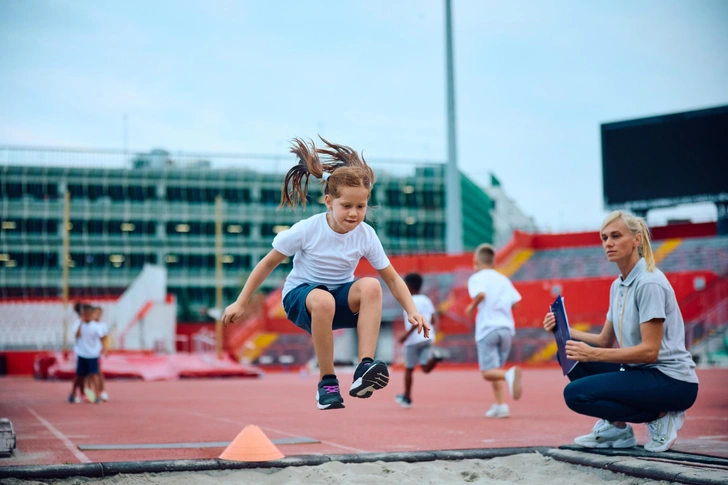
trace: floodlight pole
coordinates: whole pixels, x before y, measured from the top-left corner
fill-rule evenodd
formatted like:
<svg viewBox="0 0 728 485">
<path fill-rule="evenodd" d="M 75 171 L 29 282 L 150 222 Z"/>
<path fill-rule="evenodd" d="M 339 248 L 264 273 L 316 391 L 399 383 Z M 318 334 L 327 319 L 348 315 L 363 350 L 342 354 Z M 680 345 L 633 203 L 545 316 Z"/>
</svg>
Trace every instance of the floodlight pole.
<svg viewBox="0 0 728 485">
<path fill-rule="evenodd" d="M 216 308 L 221 314 L 223 302 L 223 265 L 222 261 L 223 255 L 222 207 L 222 197 L 218 195 L 215 201 L 215 236 L 216 286 Z M 223 353 L 223 327 L 220 315 L 216 320 L 216 351 L 218 359 L 222 359 Z"/>
<path fill-rule="evenodd" d="M 458 169 L 457 157 L 455 102 L 454 71 L 451 4 L 451 0 L 445 0 L 446 60 L 447 110 L 448 144 L 448 156 L 446 170 L 446 249 L 448 254 L 459 254 L 463 252 L 461 193 L 460 173 Z"/>
<path fill-rule="evenodd" d="M 70 244 L 69 237 L 70 213 L 70 193 L 67 187 L 64 195 L 63 218 L 62 234 L 63 238 L 62 265 L 62 291 L 63 313 L 63 337 L 62 348 L 64 355 L 68 349 L 67 345 L 68 329 L 68 315 L 69 293 L 69 269 L 70 259 L 69 248 Z"/>
</svg>

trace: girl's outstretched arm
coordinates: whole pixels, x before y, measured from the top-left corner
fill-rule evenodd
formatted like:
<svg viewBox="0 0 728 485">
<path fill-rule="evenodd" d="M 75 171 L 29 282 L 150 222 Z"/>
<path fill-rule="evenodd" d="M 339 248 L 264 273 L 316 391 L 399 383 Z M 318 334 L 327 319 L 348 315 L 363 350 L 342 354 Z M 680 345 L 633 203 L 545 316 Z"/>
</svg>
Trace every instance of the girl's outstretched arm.
<svg viewBox="0 0 728 485">
<path fill-rule="evenodd" d="M 406 284 L 396 271 L 391 264 L 378 272 L 381 277 L 390 290 L 392 294 L 406 312 L 408 316 L 408 320 L 416 329 L 417 333 L 423 332 L 424 336 L 428 339 L 431 328 L 426 318 L 419 313 L 415 305 L 410 292 Z"/>
<path fill-rule="evenodd" d="M 244 286 L 237 300 L 226 308 L 221 320 L 224 326 L 230 324 L 242 318 L 249 300 L 252 295 L 278 265 L 288 257 L 274 249 L 272 249 L 255 267 L 246 281 Z"/>
</svg>

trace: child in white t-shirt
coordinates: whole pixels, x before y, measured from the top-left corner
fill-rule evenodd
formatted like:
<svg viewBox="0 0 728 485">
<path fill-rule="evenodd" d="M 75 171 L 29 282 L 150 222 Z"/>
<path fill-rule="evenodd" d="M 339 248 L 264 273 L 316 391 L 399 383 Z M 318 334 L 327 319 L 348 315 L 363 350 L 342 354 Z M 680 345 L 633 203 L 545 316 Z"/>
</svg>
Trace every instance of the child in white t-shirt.
<svg viewBox="0 0 728 485">
<path fill-rule="evenodd" d="M 404 280 L 413 297 L 418 312 L 426 318 L 432 327 L 429 338 L 415 332 L 416 328 L 408 322 L 406 312 L 404 316 L 405 333 L 398 340 L 404 346 L 405 368 L 405 389 L 404 394 L 398 394 L 394 400 L 406 409 L 412 406 L 412 388 L 414 367 L 419 363 L 425 374 L 431 372 L 442 359 L 442 354 L 434 345 L 436 337 L 435 333 L 438 317 L 433 303 L 428 296 L 420 293 L 423 282 L 422 276 L 416 272 L 405 275 Z"/>
<path fill-rule="evenodd" d="M 100 399 L 96 397 L 99 391 L 99 383 L 98 379 L 99 367 L 98 361 L 103 349 L 102 339 L 106 336 L 106 328 L 93 320 L 94 307 L 87 304 L 77 303 L 74 308 L 80 316 L 75 333 L 75 339 L 74 352 L 77 359 L 76 374 L 71 395 L 67 398 L 70 403 L 80 402 L 75 392 L 84 393 L 84 382 L 87 376 L 90 376 L 93 389 L 93 401 L 99 403 Z"/>
<path fill-rule="evenodd" d="M 333 330 L 341 328 L 357 328 L 359 362 L 348 394 L 353 397 L 367 398 L 388 384 L 389 375 L 386 363 L 373 359 L 377 343 L 382 313 L 382 289 L 379 280 L 369 277 L 354 280 L 354 272 L 361 258 L 366 258 L 377 271 L 396 299 L 407 312 L 409 322 L 427 337 L 430 329 L 426 319 L 418 312 L 407 286 L 390 263 L 373 228 L 364 222 L 369 198 L 375 179 L 373 171 L 355 151 L 348 147 L 331 143 L 322 139 L 328 148 L 317 150 L 313 142 L 308 145 L 301 139 L 294 139 L 291 150 L 300 160 L 287 174 L 283 184 L 281 205 L 295 206 L 299 203 L 305 207 L 310 175 L 321 179 L 327 211 L 298 222 L 275 237 L 272 250 L 255 266 L 236 301 L 227 307 L 222 317 L 223 324 L 229 324 L 243 317 L 251 296 L 273 270 L 287 258 L 293 257 L 293 268 L 286 280 L 283 290 L 283 305 L 289 320 L 312 335 L 315 352 L 319 362 L 320 376 L 316 397 L 318 409 L 338 409 L 344 406 L 334 369 Z"/>
<path fill-rule="evenodd" d="M 465 311 L 471 318 L 477 309 L 475 335 L 480 370 L 483 378 L 492 384 L 495 402 L 485 415 L 490 418 L 503 418 L 509 416 L 509 407 L 504 401 L 503 382 L 507 383 L 510 394 L 516 400 L 521 397 L 521 370 L 517 365 L 506 371 L 504 367 L 511 349 L 512 337 L 516 333 L 512 310 L 522 298 L 508 278 L 495 270 L 495 251 L 490 244 L 482 244 L 475 250 L 473 264 L 475 272 L 468 280 L 469 295 L 473 299 Z"/>
</svg>

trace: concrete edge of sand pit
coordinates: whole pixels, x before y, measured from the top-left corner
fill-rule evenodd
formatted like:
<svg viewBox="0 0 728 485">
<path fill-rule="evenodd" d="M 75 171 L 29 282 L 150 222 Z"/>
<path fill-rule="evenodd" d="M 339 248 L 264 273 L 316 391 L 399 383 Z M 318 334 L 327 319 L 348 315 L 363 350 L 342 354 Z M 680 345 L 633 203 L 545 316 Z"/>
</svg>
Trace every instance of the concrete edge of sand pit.
<svg viewBox="0 0 728 485">
<path fill-rule="evenodd" d="M 121 474 L 157 473 L 272 468 L 282 468 L 294 466 L 315 466 L 334 461 L 345 463 L 400 462 L 414 463 L 441 460 L 486 459 L 535 452 L 562 462 L 591 467 L 648 479 L 675 481 L 692 485 L 706 485 L 725 484 L 725 470 L 696 470 L 692 467 L 662 462 L 652 463 L 633 457 L 609 456 L 545 447 L 524 447 L 520 448 L 505 448 L 366 453 L 358 454 L 305 455 L 291 456 L 279 460 L 264 462 L 239 462 L 216 459 L 204 460 L 167 460 L 89 463 L 85 464 L 34 465 L 22 466 L 0 467 L 0 478 L 33 479 L 60 479 L 74 477 L 101 478 Z"/>
<path fill-rule="evenodd" d="M 542 454 L 562 462 L 615 472 L 639 478 L 654 480 L 660 480 L 691 485 L 728 485 L 727 474 L 727 468 L 723 466 L 712 466 L 696 461 L 687 461 L 672 457 L 668 458 L 659 453 L 649 456 L 635 455 L 629 456 L 613 454 L 600 454 L 600 450 L 579 451 L 568 449 L 546 449 Z"/>
<path fill-rule="evenodd" d="M 100 478 L 120 474 L 179 472 L 272 468 L 282 468 L 294 466 L 314 466 L 333 461 L 345 463 L 398 462 L 422 462 L 440 460 L 485 459 L 534 452 L 543 453 L 551 448 L 545 447 L 525 447 L 519 448 L 468 449 L 403 452 L 385 452 L 354 454 L 306 455 L 289 456 L 279 460 L 260 462 L 240 462 L 217 459 L 201 460 L 165 460 L 114 462 L 101 462 L 81 464 L 31 465 L 22 466 L 0 467 L 0 478 L 33 479 L 60 479 L 74 477 Z"/>
</svg>

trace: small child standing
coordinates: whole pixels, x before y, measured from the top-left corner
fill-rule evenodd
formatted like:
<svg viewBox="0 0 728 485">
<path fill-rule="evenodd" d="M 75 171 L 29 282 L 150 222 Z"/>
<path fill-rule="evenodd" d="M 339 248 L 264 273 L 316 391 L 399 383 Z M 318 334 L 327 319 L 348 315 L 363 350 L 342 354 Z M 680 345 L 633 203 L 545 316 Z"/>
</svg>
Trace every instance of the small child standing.
<svg viewBox="0 0 728 485">
<path fill-rule="evenodd" d="M 72 403 L 80 401 L 76 397 L 76 391 L 83 392 L 85 378 L 89 375 L 95 392 L 93 396 L 96 403 L 100 403 L 101 399 L 96 397 L 99 391 L 99 367 L 98 360 L 104 348 L 102 340 L 106 335 L 106 328 L 93 320 L 94 311 L 92 305 L 82 304 L 76 304 L 74 308 L 80 314 L 79 325 L 76 331 L 76 339 L 74 347 L 74 352 L 77 358 L 76 374 L 71 395 L 67 400 Z"/>
<path fill-rule="evenodd" d="M 86 377 L 85 366 L 82 368 L 78 365 L 80 364 L 76 350 L 76 346 L 79 338 L 82 325 L 92 319 L 92 313 L 90 305 L 78 302 L 72 307 L 79 317 L 75 322 L 73 328 L 75 328 L 74 337 L 74 355 L 76 358 L 76 369 L 74 379 L 72 383 L 72 390 L 68 398 L 68 402 L 73 404 L 82 402 L 84 391 L 84 381 Z"/>
<path fill-rule="evenodd" d="M 441 353 L 435 348 L 434 343 L 436 337 L 435 332 L 438 317 L 433 303 L 429 297 L 420 293 L 423 282 L 422 276 L 416 272 L 405 275 L 404 280 L 411 294 L 418 312 L 426 318 L 432 327 L 429 338 L 415 332 L 416 328 L 408 321 L 406 311 L 404 317 L 405 333 L 399 339 L 399 343 L 404 344 L 405 368 L 405 389 L 404 394 L 398 394 L 394 400 L 406 409 L 412 406 L 412 394 L 413 372 L 417 364 L 421 365 L 422 371 L 426 374 L 432 371 L 442 359 Z"/>
<path fill-rule="evenodd" d="M 286 278 L 282 293 L 284 309 L 291 323 L 311 334 L 320 372 L 316 398 L 319 410 L 345 408 L 334 368 L 334 329 L 357 328 L 359 364 L 355 371 L 349 395 L 358 398 L 368 398 L 376 391 L 387 385 L 389 378 L 387 364 L 374 358 L 382 315 L 382 286 L 376 278 L 366 277 L 355 280 L 354 272 L 361 258 L 366 258 L 378 272 L 394 297 L 407 312 L 409 322 L 427 337 L 430 329 L 426 319 L 417 310 L 407 286 L 391 264 L 374 229 L 365 222 L 369 198 L 375 181 L 374 172 L 357 152 L 348 147 L 324 141 L 327 149 L 317 149 L 312 141 L 310 148 L 303 140 L 295 139 L 291 151 L 300 161 L 289 170 L 283 182 L 281 204 L 295 207 L 300 203 L 305 209 L 310 176 L 321 179 L 327 212 L 299 221 L 290 228 L 277 234 L 272 243 L 273 249 L 255 266 L 236 301 L 226 308 L 221 320 L 224 326 L 242 318 L 252 295 L 277 266 L 288 258 L 293 258 L 293 268 Z M 319 154 L 327 158 L 321 161 Z"/>
<path fill-rule="evenodd" d="M 475 250 L 473 262 L 475 273 L 468 280 L 469 295 L 473 299 L 465 311 L 470 318 L 477 311 L 475 335 L 481 376 L 492 385 L 495 402 L 484 415 L 489 418 L 504 418 L 509 416 L 509 407 L 504 401 L 503 382 L 507 383 L 509 391 L 514 400 L 520 399 L 522 393 L 521 380 L 521 369 L 515 366 L 507 371 L 503 368 L 510 352 L 515 326 L 512 310 L 522 298 L 508 278 L 495 270 L 495 250 L 490 244 L 482 244 Z"/>
</svg>

